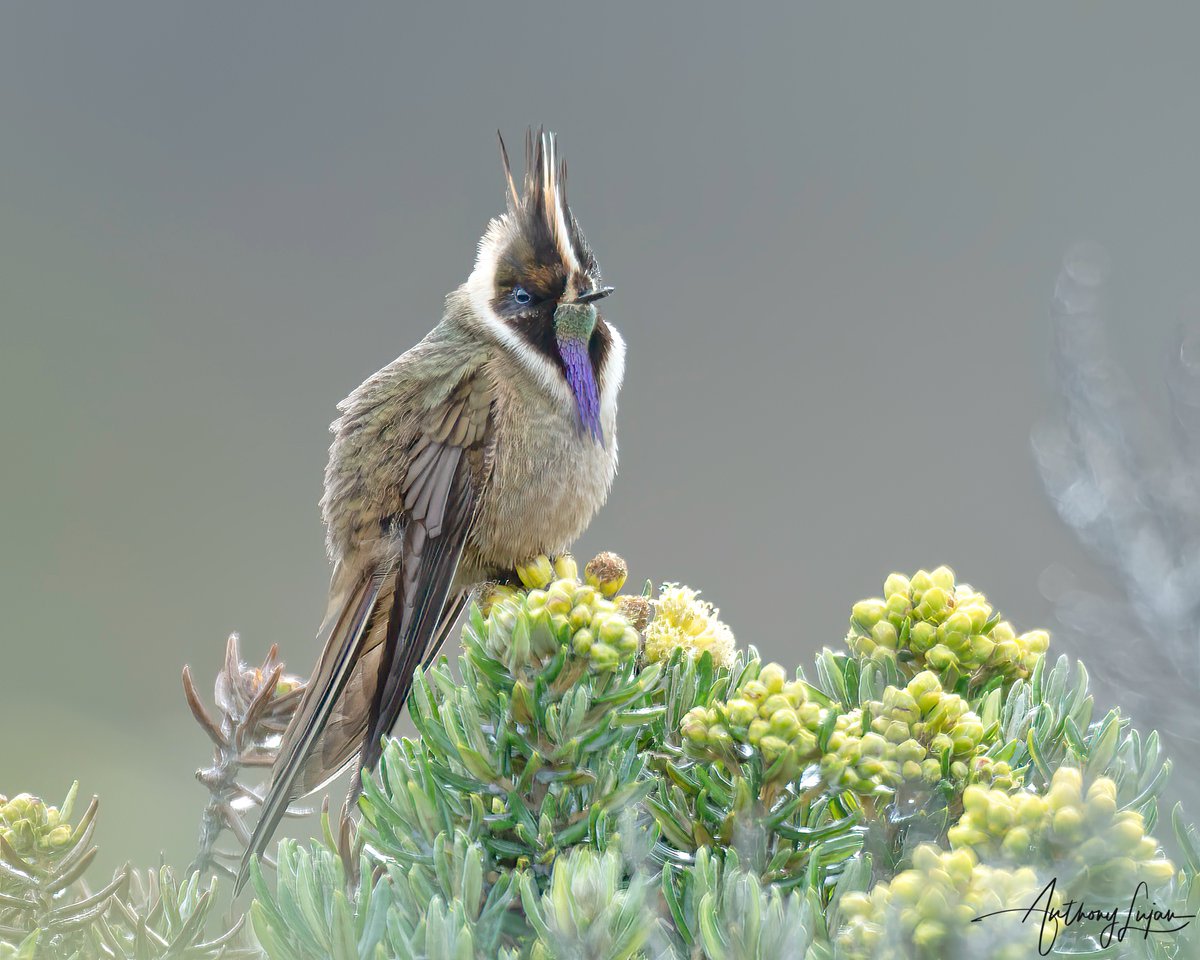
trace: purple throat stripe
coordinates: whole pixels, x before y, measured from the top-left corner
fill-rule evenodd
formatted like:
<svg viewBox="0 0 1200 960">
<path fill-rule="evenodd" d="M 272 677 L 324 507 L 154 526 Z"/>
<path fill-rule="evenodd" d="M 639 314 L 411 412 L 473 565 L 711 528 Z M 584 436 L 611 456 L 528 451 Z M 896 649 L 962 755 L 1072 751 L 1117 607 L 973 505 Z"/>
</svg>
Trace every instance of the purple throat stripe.
<svg viewBox="0 0 1200 960">
<path fill-rule="evenodd" d="M 574 396 L 581 427 L 599 443 L 604 444 L 603 434 L 600 422 L 600 405 L 598 389 L 586 342 L 573 337 L 557 337 L 557 345 L 566 368 L 566 376 Z"/>
</svg>

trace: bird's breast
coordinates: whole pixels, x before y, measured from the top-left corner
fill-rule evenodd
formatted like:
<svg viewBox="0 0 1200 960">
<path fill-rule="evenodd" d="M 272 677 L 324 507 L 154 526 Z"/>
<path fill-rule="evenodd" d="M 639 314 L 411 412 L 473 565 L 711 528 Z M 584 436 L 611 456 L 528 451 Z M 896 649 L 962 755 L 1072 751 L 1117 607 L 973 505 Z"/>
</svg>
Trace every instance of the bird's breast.
<svg viewBox="0 0 1200 960">
<path fill-rule="evenodd" d="M 482 500 L 470 550 L 479 566 L 494 571 L 509 570 L 539 553 L 561 554 L 580 534 L 606 500 L 616 469 L 615 409 L 605 410 L 602 415 L 603 445 L 581 430 L 576 410 L 553 405 L 543 394 L 527 395 L 499 388 L 497 438 L 490 483 Z"/>
</svg>

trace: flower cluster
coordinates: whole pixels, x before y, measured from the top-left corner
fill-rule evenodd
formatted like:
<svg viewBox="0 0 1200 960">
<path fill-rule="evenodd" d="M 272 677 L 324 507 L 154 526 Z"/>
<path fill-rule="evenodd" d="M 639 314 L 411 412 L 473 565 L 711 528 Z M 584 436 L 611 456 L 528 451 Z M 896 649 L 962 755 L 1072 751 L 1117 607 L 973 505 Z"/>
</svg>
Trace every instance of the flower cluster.
<svg viewBox="0 0 1200 960">
<path fill-rule="evenodd" d="M 550 659 L 565 645 L 595 671 L 607 671 L 634 657 L 641 641 L 638 632 L 620 612 L 612 596 L 624 581 L 623 560 L 609 553 L 589 563 L 585 581 L 579 580 L 577 564 L 568 554 L 552 560 L 542 555 L 517 570 L 528 592 L 503 587 L 493 589 L 487 603 L 489 627 L 487 631 L 488 651 L 515 672 L 530 664 L 538 665 Z"/>
<path fill-rule="evenodd" d="M 730 666 L 736 653 L 733 632 L 718 616 L 719 612 L 712 604 L 699 598 L 697 591 L 678 584 L 668 583 L 663 585 L 658 597 L 654 602 L 654 617 L 646 629 L 644 649 L 646 660 L 651 662 L 668 660 L 675 649 L 682 649 L 690 658 L 709 652 L 716 666 Z"/>
<path fill-rule="evenodd" d="M 1022 863 L 1048 862 L 1066 885 L 1077 878 L 1086 878 L 1089 891 L 1098 896 L 1126 893 L 1143 880 L 1152 890 L 1170 881 L 1175 871 L 1171 862 L 1160 855 L 1157 841 L 1146 835 L 1143 815 L 1133 810 L 1118 810 L 1116 785 L 1110 778 L 1096 778 L 1084 792 L 1082 774 L 1076 767 L 1056 769 L 1045 795 L 1022 792 L 1013 794 L 976 785 L 967 787 L 963 795 L 964 814 L 947 833 L 953 847 L 973 850 L 978 856 Z"/>
<path fill-rule="evenodd" d="M 74 830 L 69 821 L 70 814 L 78 784 L 72 787 L 61 809 L 47 804 L 41 799 L 28 794 L 20 794 L 9 799 L 0 794 L 0 837 L 10 845 L 17 855 L 29 861 L 52 861 L 71 849 L 74 838 Z"/>
<path fill-rule="evenodd" d="M 932 571 L 919 570 L 911 579 L 895 572 L 884 583 L 884 597 L 864 600 L 854 605 L 847 642 L 856 657 L 893 658 L 912 674 L 928 668 L 943 673 L 951 671 L 984 679 L 996 676 L 1012 679 L 1027 677 L 1039 658 L 1046 652 L 1050 638 L 1043 629 L 1018 635 L 1009 622 L 1000 620 L 985 596 L 965 584 L 956 583 L 953 571 L 944 565 Z"/>
<path fill-rule="evenodd" d="M 808 697 L 805 684 L 799 680 L 789 680 L 786 670 L 774 662 L 762 667 L 757 676 L 743 682 L 728 700 L 715 702 L 709 707 L 698 706 L 688 712 L 681 723 L 685 746 L 695 755 L 727 757 L 736 745 L 747 746 L 758 752 L 775 779 L 790 779 L 797 775 L 806 763 L 816 759 L 818 752 L 817 732 L 824 717 L 823 709 Z"/>
<path fill-rule="evenodd" d="M 969 762 L 968 782 L 972 784 L 980 784 L 1005 791 L 1016 790 L 1023 782 L 1023 773 L 1013 770 L 1009 763 L 995 759 L 986 755 L 978 755 Z"/>
<path fill-rule="evenodd" d="M 926 843 L 914 850 L 913 867 L 896 875 L 889 883 L 877 883 L 869 893 L 849 893 L 841 899 L 842 927 L 838 935 L 839 956 L 845 960 L 941 960 L 946 957 L 986 956 L 991 960 L 1022 960 L 1037 955 L 1039 930 L 1037 924 L 972 924 L 972 919 L 1030 903 L 1041 886 L 1032 868 L 998 869 L 979 864 L 970 850 L 947 852 Z"/>
<path fill-rule="evenodd" d="M 917 675 L 904 688 L 886 687 L 882 701 L 871 701 L 838 717 L 821 762 L 822 772 L 828 783 L 866 795 L 889 793 L 906 781 L 923 781 L 932 785 L 944 777 L 943 758 L 947 759 L 949 777 L 964 782 L 970 774 L 970 762 L 982 744 L 984 725 L 961 696 L 944 691 L 937 675 L 927 670 Z"/>
</svg>

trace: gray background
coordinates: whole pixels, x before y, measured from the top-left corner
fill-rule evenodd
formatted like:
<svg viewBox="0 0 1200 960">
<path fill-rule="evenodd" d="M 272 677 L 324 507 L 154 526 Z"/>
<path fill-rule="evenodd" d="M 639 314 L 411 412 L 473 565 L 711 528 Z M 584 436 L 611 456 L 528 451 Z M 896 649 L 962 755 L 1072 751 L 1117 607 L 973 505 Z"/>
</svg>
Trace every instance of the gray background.
<svg viewBox="0 0 1200 960">
<path fill-rule="evenodd" d="M 1024 628 L 1051 622 L 1038 579 L 1055 562 L 1098 577 L 1044 499 L 1029 451 L 1029 428 L 1052 408 L 1046 312 L 1062 252 L 1080 236 L 1105 243 L 1113 259 L 1113 343 L 1134 378 L 1157 403 L 1163 356 L 1175 325 L 1195 316 L 1199 149 L 1195 9 L 1170 16 L 1094 3 L 982 7 L 602 3 L 583 6 L 163 3 L 7 3 L 0 14 L 0 432 L 3 534 L 0 791 L 62 794 L 73 777 L 102 797 L 103 862 L 187 862 L 204 794 L 190 778 L 209 750 L 181 702 L 178 671 L 188 661 L 208 685 L 228 631 L 238 629 L 252 655 L 279 641 L 295 669 L 308 671 L 328 576 L 316 504 L 334 404 L 367 375 L 414 343 L 437 320 L 443 295 L 467 276 L 480 230 L 503 203 L 494 129 L 518 143 L 526 123 L 553 126 L 571 166 L 572 203 L 617 293 L 605 306 L 630 343 L 616 489 L 580 548 L 621 550 L 638 578 L 686 580 L 717 602 L 739 638 L 791 663 L 841 639 L 850 603 L 877 590 L 888 571 L 949 562 Z"/>
</svg>

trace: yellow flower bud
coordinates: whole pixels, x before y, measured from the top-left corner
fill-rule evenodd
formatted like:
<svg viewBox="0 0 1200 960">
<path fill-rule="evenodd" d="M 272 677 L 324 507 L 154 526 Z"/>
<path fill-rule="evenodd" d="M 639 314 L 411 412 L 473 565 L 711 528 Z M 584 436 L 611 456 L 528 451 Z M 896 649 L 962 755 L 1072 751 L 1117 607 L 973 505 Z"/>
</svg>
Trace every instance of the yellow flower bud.
<svg viewBox="0 0 1200 960">
<path fill-rule="evenodd" d="M 1116 811 L 1117 804 L 1114 797 L 1104 794 L 1097 794 L 1088 799 L 1085 809 L 1086 818 L 1090 824 L 1101 824 L 1111 819 Z"/>
<path fill-rule="evenodd" d="M 947 933 L 943 924 L 934 920 L 926 919 L 919 922 L 913 932 L 913 943 L 921 948 L 932 947 L 940 943 Z"/>
<path fill-rule="evenodd" d="M 884 738 L 873 732 L 869 732 L 861 738 L 861 751 L 864 756 L 868 756 L 881 757 L 886 755 L 888 751 L 888 746 L 887 742 Z"/>
<path fill-rule="evenodd" d="M 563 554 L 555 558 L 553 564 L 556 576 L 562 580 L 578 581 L 578 569 L 575 559 L 569 554 Z"/>
<path fill-rule="evenodd" d="M 766 699 L 768 692 L 766 686 L 758 680 L 753 680 L 745 683 L 741 689 L 741 695 L 752 702 L 759 703 Z"/>
<path fill-rule="evenodd" d="M 962 795 L 962 803 L 965 811 L 973 814 L 982 815 L 986 814 L 989 806 L 989 794 L 988 790 L 978 785 L 970 785 L 965 788 Z"/>
<path fill-rule="evenodd" d="M 592 644 L 588 655 L 593 666 L 600 671 L 614 669 L 618 664 L 620 658 L 615 648 L 605 643 L 598 642 Z"/>
<path fill-rule="evenodd" d="M 1032 826 L 1042 821 L 1047 811 L 1047 803 L 1042 797 L 1028 793 L 1018 793 L 1013 799 L 1017 822 L 1027 826 Z"/>
<path fill-rule="evenodd" d="M 592 613 L 590 607 L 583 605 L 578 605 L 571 610 L 569 617 L 569 621 L 573 630 L 579 630 L 589 625 L 591 621 Z"/>
<path fill-rule="evenodd" d="M 71 827 L 66 824 L 60 824 L 52 829 L 46 836 L 45 841 L 47 847 L 52 849 L 57 848 L 61 848 L 69 844 L 71 840 L 73 832 Z"/>
<path fill-rule="evenodd" d="M 953 570 L 949 567 L 944 565 L 938 567 L 930 573 L 930 578 L 934 585 L 939 587 L 947 593 L 953 592 L 955 585 L 955 575 Z"/>
<path fill-rule="evenodd" d="M 730 720 L 735 726 L 746 727 L 758 716 L 758 709 L 751 701 L 741 698 L 737 698 L 727 702 L 726 711 Z"/>
<path fill-rule="evenodd" d="M 946 609 L 948 598 L 946 592 L 938 586 L 933 586 L 923 594 L 921 600 L 916 609 L 916 613 L 924 619 L 936 618 Z"/>
<path fill-rule="evenodd" d="M 883 733 L 885 739 L 894 744 L 901 744 L 909 740 L 909 729 L 908 725 L 900 721 L 886 721 Z"/>
<path fill-rule="evenodd" d="M 774 712 L 769 721 L 771 733 L 790 740 L 800 729 L 800 723 L 795 711 L 789 708 L 784 708 Z"/>
<path fill-rule="evenodd" d="M 882 619 L 886 611 L 886 607 L 883 600 L 876 598 L 860 601 L 852 607 L 852 619 L 865 629 L 869 630 Z"/>
<path fill-rule="evenodd" d="M 908 639 L 909 646 L 918 653 L 923 653 L 936 643 L 936 628 L 930 623 L 922 621 L 916 623 L 911 626 Z"/>
<path fill-rule="evenodd" d="M 1015 858 L 1019 858 L 1028 852 L 1032 843 L 1032 838 L 1027 828 L 1018 826 L 1008 830 L 1002 842 L 1002 847 L 1005 853 Z"/>
<path fill-rule="evenodd" d="M 622 637 L 627 626 L 623 619 L 618 616 L 610 616 L 601 626 L 598 632 L 599 639 L 603 642 L 611 644 L 617 643 Z"/>
<path fill-rule="evenodd" d="M 794 707 L 799 708 L 807 702 L 807 693 L 802 681 L 796 680 L 792 680 L 784 684 L 782 692 L 788 699 Z"/>
<path fill-rule="evenodd" d="M 575 632 L 572 639 L 572 645 L 575 652 L 581 655 L 587 655 L 592 648 L 595 642 L 595 637 L 592 631 L 585 628 Z"/>
<path fill-rule="evenodd" d="M 1144 827 L 1139 816 L 1134 815 L 1129 817 L 1119 817 L 1110 829 L 1110 836 L 1116 849 L 1124 853 L 1131 853 L 1139 847 L 1144 837 Z"/>
<path fill-rule="evenodd" d="M 761 738 L 758 745 L 764 756 L 764 757 L 770 763 L 788 749 L 788 744 L 786 740 L 774 735 L 768 735 Z"/>
<path fill-rule="evenodd" d="M 1050 637 L 1047 631 L 1043 630 L 1033 630 L 1021 635 L 1020 640 L 1021 644 L 1033 653 L 1040 654 L 1044 654 L 1048 649 Z"/>
<path fill-rule="evenodd" d="M 1082 836 L 1083 818 L 1078 808 L 1069 806 L 1060 809 L 1055 812 L 1052 822 L 1055 833 L 1068 842 L 1072 842 Z"/>
<path fill-rule="evenodd" d="M 769 693 L 774 694 L 782 692 L 784 684 L 788 679 L 787 671 L 778 663 L 769 663 L 760 670 L 758 678 L 764 685 Z"/>
<path fill-rule="evenodd" d="M 523 564 L 519 564 L 516 569 L 518 577 L 524 586 L 528 589 L 543 589 L 550 583 L 554 576 L 554 569 L 549 558 L 544 555 L 540 555 Z"/>
<path fill-rule="evenodd" d="M 986 815 L 987 826 L 990 832 L 997 833 L 1002 833 L 1012 825 L 1014 818 L 1013 809 L 1005 802 L 994 802 L 989 805 Z"/>
<path fill-rule="evenodd" d="M 946 670 L 953 666 L 957 666 L 958 660 L 954 653 L 944 644 L 940 644 L 930 649 L 926 654 L 926 659 L 929 664 L 939 670 Z"/>
<path fill-rule="evenodd" d="M 632 626 L 627 626 L 617 644 L 618 648 L 622 654 L 632 655 L 637 652 L 640 642 L 640 638 L 638 633 Z"/>
<path fill-rule="evenodd" d="M 572 598 L 573 604 L 577 606 L 583 606 L 594 609 L 594 606 L 597 599 L 596 589 L 592 586 L 587 584 L 582 584 L 573 591 Z"/>
<path fill-rule="evenodd" d="M 961 610 L 956 610 L 944 623 L 943 628 L 947 634 L 970 634 L 973 630 L 973 624 L 970 616 Z"/>
<path fill-rule="evenodd" d="M 928 571 L 920 570 L 911 578 L 910 585 L 910 589 L 916 599 L 919 601 L 924 593 L 934 585 Z"/>
<path fill-rule="evenodd" d="M 889 621 L 881 620 L 871 630 L 871 636 L 874 643 L 888 650 L 896 650 L 898 646 L 898 634 L 896 629 Z"/>
<path fill-rule="evenodd" d="M 885 610 L 885 616 L 896 625 L 899 625 L 910 612 L 911 606 L 910 600 L 907 596 L 900 594 L 895 594 L 886 599 Z"/>
<path fill-rule="evenodd" d="M 553 615 L 561 615 L 566 616 L 570 614 L 573 608 L 573 599 L 571 590 L 563 587 L 557 582 L 547 593 L 544 608 Z"/>
<path fill-rule="evenodd" d="M 1159 859 L 1141 863 L 1139 867 L 1139 874 L 1151 888 L 1164 885 L 1170 882 L 1175 877 L 1175 868 L 1171 861 L 1166 859 Z"/>
</svg>

